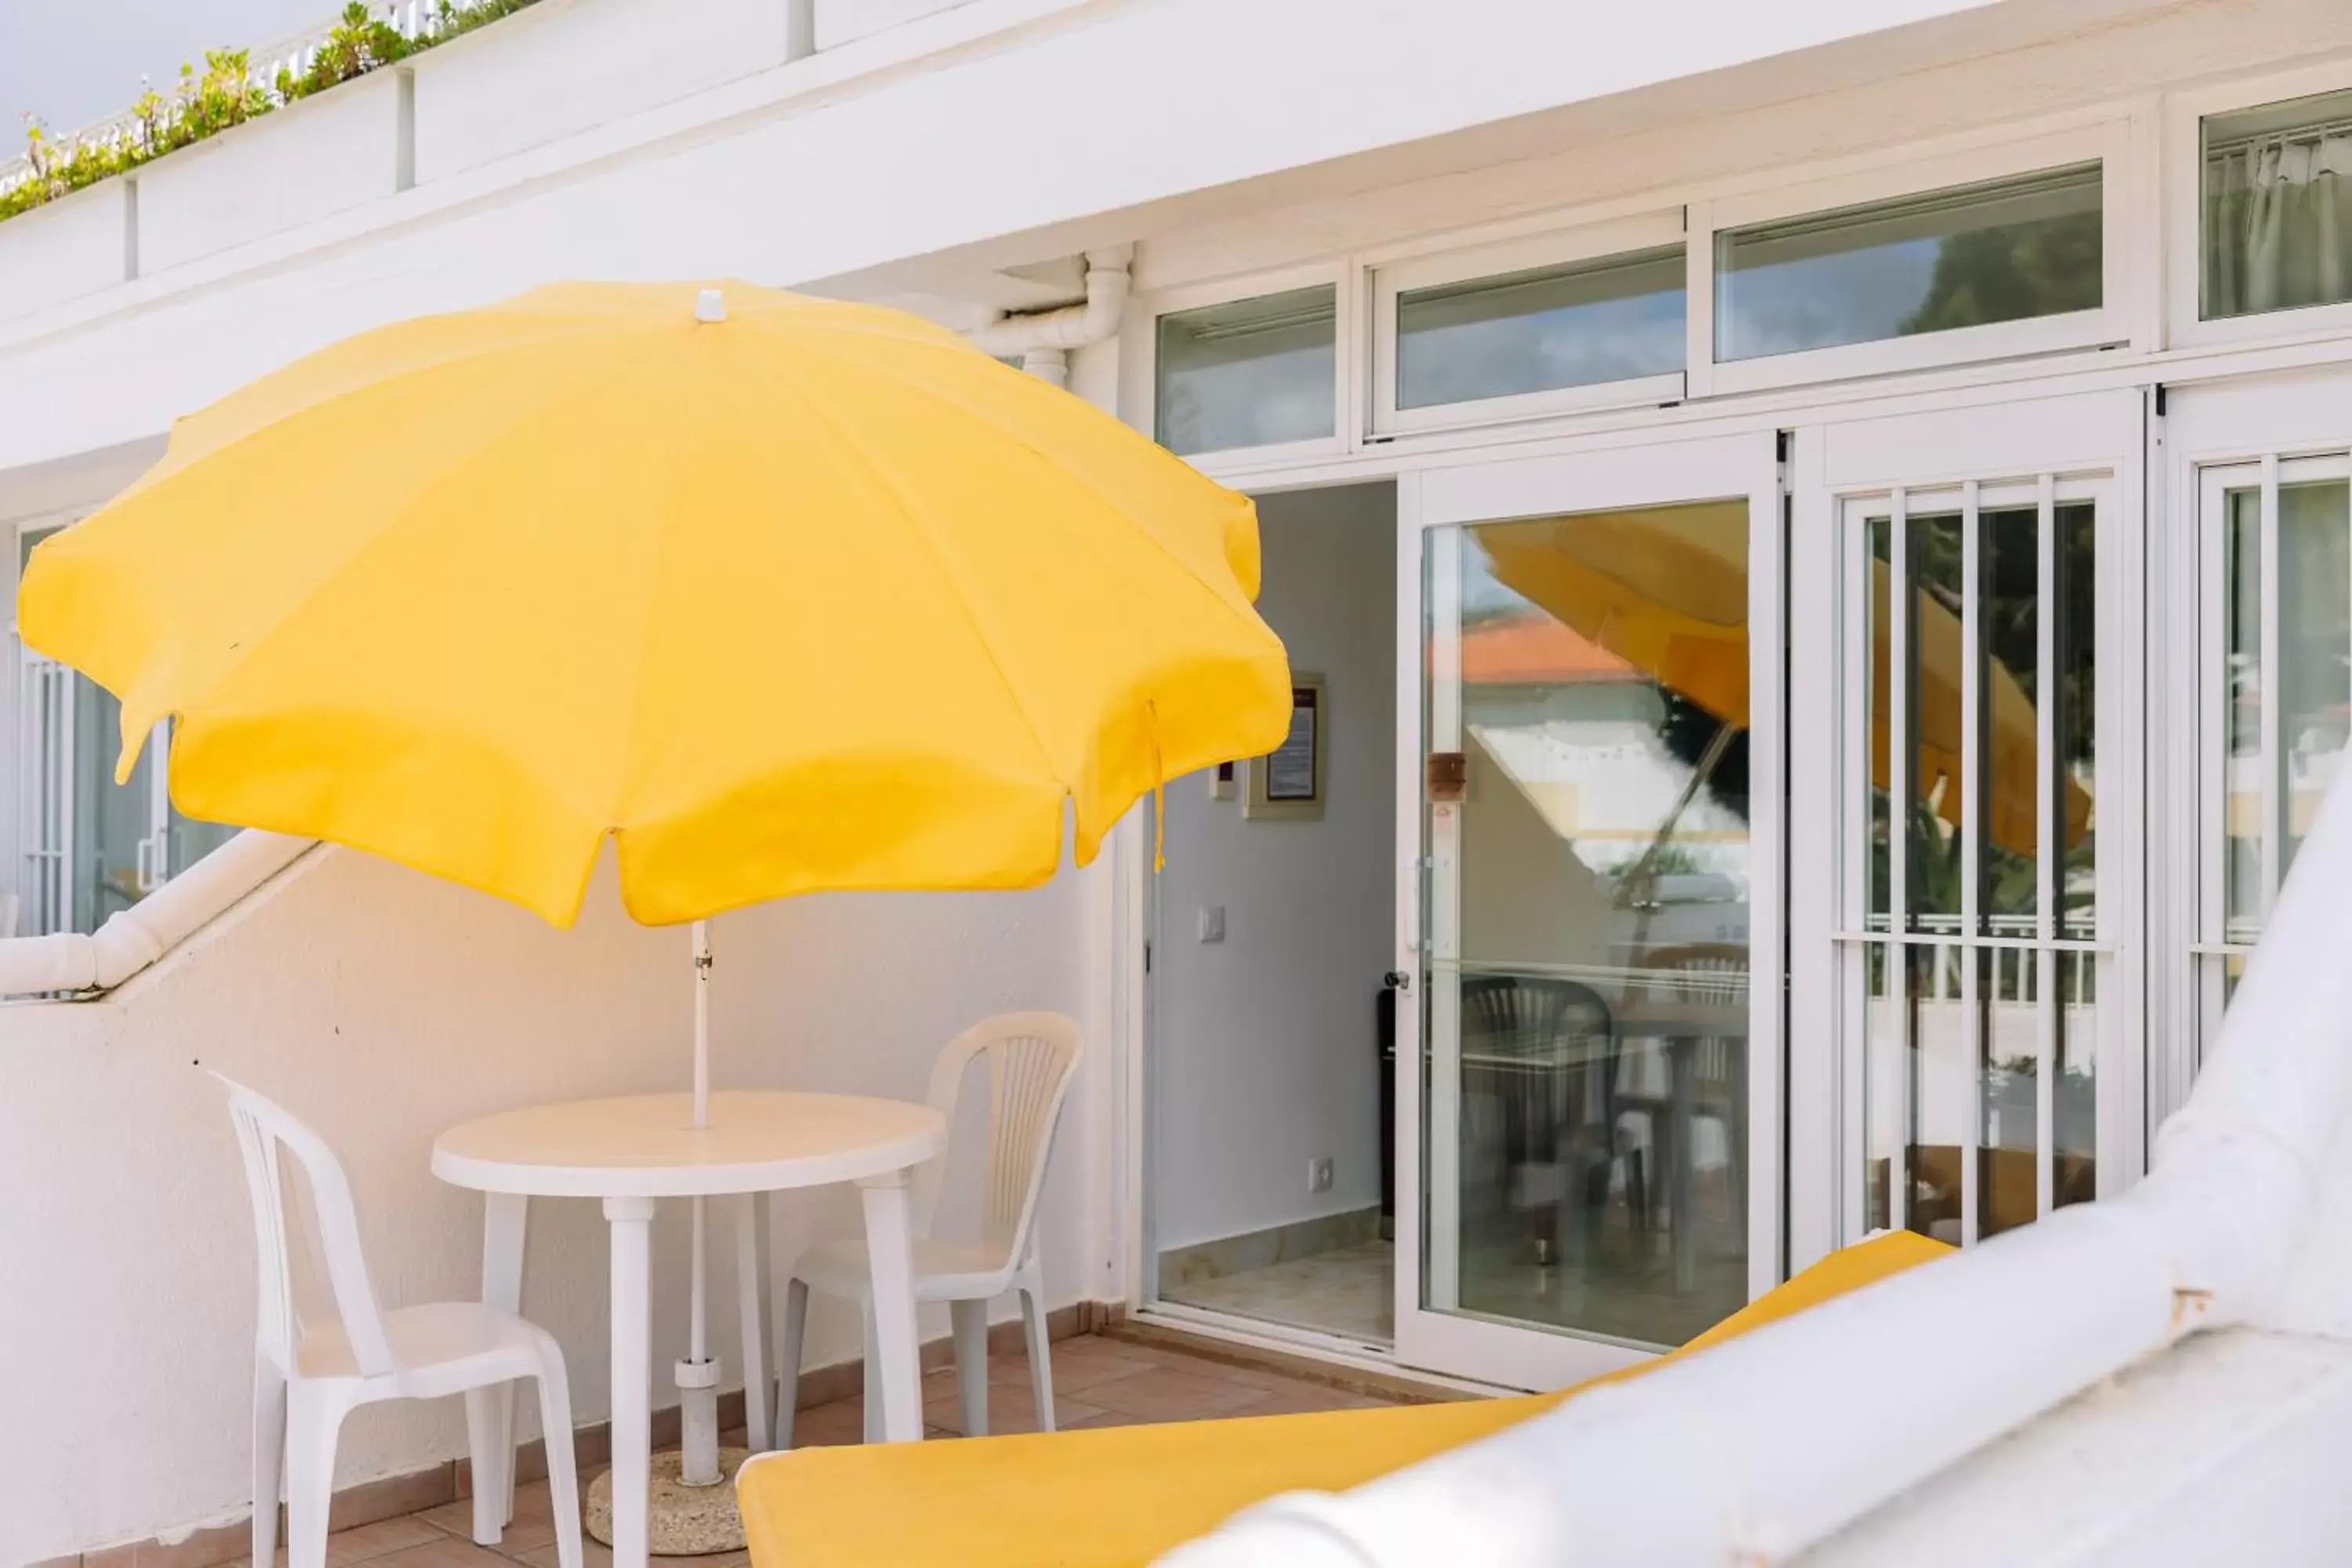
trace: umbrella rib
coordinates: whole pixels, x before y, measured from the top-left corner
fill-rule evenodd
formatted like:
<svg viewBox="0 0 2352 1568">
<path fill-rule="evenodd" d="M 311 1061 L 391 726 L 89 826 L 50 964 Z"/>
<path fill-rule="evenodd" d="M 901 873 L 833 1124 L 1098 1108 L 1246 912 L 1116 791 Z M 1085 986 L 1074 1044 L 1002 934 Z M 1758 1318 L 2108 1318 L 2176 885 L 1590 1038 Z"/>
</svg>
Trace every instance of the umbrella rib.
<svg viewBox="0 0 2352 1568">
<path fill-rule="evenodd" d="M 1067 795 L 1074 787 L 1058 766 L 1017 686 L 1011 679 L 988 632 L 974 613 L 961 584 L 939 544 L 898 488 L 889 480 L 887 468 L 809 392 L 781 356 L 762 359 L 761 363 L 788 385 L 789 393 L 804 405 L 816 422 L 831 431 L 843 448 L 853 453 L 875 487 L 883 494 L 932 562 L 940 577 L 958 591 L 952 595 L 971 634 L 987 658 L 1045 769 Z"/>
<path fill-rule="evenodd" d="M 930 384 L 895 375 L 890 378 L 905 389 L 952 409 L 993 430 L 1093 497 L 1185 574 L 1230 610 L 1232 606 L 1222 590 L 1150 531 L 1135 524 L 1125 507 L 1106 495 L 1099 487 L 1086 477 L 1057 464 L 1024 434 L 991 416 L 990 413 Z M 1152 450 L 1181 468 L 1188 479 L 1215 484 L 1190 465 L 1153 444 Z M 976 353 L 980 351 L 961 343 L 935 343 L 909 339 L 916 346 L 935 348 L 943 353 Z M 1111 416 L 1079 398 L 1080 405 L 1107 420 Z M 853 358 L 848 362 L 871 371 L 870 363 Z M 1120 430 L 1131 436 L 1138 433 L 1115 420 Z"/>
</svg>

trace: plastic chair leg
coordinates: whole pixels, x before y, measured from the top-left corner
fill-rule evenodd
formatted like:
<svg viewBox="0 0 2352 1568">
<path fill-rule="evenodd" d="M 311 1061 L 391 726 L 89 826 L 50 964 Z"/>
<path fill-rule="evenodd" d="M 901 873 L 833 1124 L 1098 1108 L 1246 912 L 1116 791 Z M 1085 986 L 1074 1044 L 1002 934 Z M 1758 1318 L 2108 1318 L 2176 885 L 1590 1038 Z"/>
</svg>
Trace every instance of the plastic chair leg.
<svg viewBox="0 0 2352 1568">
<path fill-rule="evenodd" d="M 468 1446 L 473 1478 L 471 1540 L 487 1548 L 499 1543 L 507 1520 L 508 1469 L 514 1463 L 509 1384 L 500 1384 L 470 1390 L 464 1394 Z"/>
<path fill-rule="evenodd" d="M 1053 1394 L 1046 1314 L 1044 1303 L 1042 1272 L 1033 1259 L 1014 1283 L 1023 1316 L 1031 1370 L 1037 1428 L 1041 1433 L 1056 1430 Z"/>
<path fill-rule="evenodd" d="M 957 1300 L 950 1302 L 963 1436 L 986 1436 L 988 1429 L 987 1303 L 983 1300 Z"/>
<path fill-rule="evenodd" d="M 316 1384 L 292 1383 L 288 1398 L 287 1445 L 288 1568 L 325 1568 L 335 1457 L 341 1423 L 349 1407 L 344 1398 L 322 1391 Z"/>
<path fill-rule="evenodd" d="M 287 1420 L 287 1384 L 282 1373 L 266 1357 L 257 1354 L 254 1377 L 253 1510 L 250 1562 L 274 1564 L 278 1544 L 278 1520 L 285 1460 Z"/>
<path fill-rule="evenodd" d="M 798 1386 L 810 1292 L 806 1282 L 794 1277 L 787 1282 L 784 1311 L 778 1331 L 776 1412 L 773 1427 L 773 1445 L 778 1450 L 791 1448 L 798 1400 Z"/>
<path fill-rule="evenodd" d="M 538 1387 L 560 1568 L 584 1568 L 572 1419 L 561 1348 L 550 1338 L 539 1346 Z"/>
</svg>

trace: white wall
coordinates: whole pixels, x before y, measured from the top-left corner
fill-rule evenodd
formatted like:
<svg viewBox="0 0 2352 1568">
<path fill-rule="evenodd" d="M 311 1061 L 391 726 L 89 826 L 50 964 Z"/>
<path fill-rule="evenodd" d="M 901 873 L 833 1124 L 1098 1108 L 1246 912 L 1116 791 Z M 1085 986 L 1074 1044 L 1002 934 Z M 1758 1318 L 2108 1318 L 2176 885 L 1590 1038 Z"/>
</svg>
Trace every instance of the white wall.
<svg viewBox="0 0 2352 1568">
<path fill-rule="evenodd" d="M 1244 821 L 1239 799 L 1213 802 L 1201 774 L 1171 783 L 1167 791 L 1167 865 L 1156 889 L 1162 927 L 1155 945 L 1152 1042 L 1154 1244 L 1163 1249 L 1378 1204 L 1380 1193 L 1375 994 L 1393 958 L 1395 505 L 1393 486 L 1377 485 L 1275 495 L 1260 500 L 1265 584 L 1258 608 L 1288 648 L 1294 669 L 1323 676 L 1328 710 L 1325 816 L 1314 821 Z M 1220 944 L 1197 942 L 1197 910 L 1222 904 L 1227 933 Z M 1333 1191 L 1308 1194 L 1309 1160 L 1328 1154 L 1336 1162 Z"/>
<path fill-rule="evenodd" d="M 1603 17 L 1515 0 L 1460 0 L 1436 29 L 1415 0 L 1312 0 L 1271 8 L 1247 0 L 1085 5 L 1050 0 L 974 0 L 665 108 L 616 99 L 616 120 L 535 149 L 501 142 L 509 155 L 373 204 L 0 326 L 0 468 L 145 436 L 286 360 L 380 322 L 488 301 L 552 278 L 740 277 L 781 284 L 824 279 L 1526 114 L 1971 6 L 1975 0 L 1820 0 L 1807 8 L 1710 5 L 1714 25 L 1694 28 L 1675 8 L 1622 8 Z M 577 73 L 488 72 L 487 56 L 587 21 L 592 3 L 544 19 L 526 15 L 446 47 L 485 58 L 416 62 L 419 172 L 441 168 L 434 78 L 475 73 L 501 126 L 575 125 Z M 270 188 L 278 159 L 297 156 L 262 121 L 233 150 L 255 189 Z M 1300 82 L 1345 79 L 1352 89 L 1301 107 Z M 963 29 L 981 36 L 917 59 L 891 57 Z M 0 224 L 0 250 L 27 234 Z"/>
<path fill-rule="evenodd" d="M 104 1003 L 0 1007 L 0 1563 L 16 1563 L 245 1511 L 254 1286 L 249 1213 L 220 1094 L 194 1060 L 258 1087 L 312 1121 L 341 1152 L 352 1175 L 379 1293 L 389 1305 L 468 1295 L 478 1289 L 480 1199 L 434 1181 L 425 1164 L 434 1134 L 472 1115 L 551 1099 L 684 1087 L 690 1014 L 685 933 L 632 925 L 602 879 L 578 930 L 559 933 L 509 906 L 353 853 L 327 850 Z M 715 925 L 714 1077 L 724 1085 L 921 1096 L 933 1052 L 956 1028 L 992 1010 L 1045 1006 L 1088 1016 L 1080 931 L 1098 873 L 1079 873 L 1030 894 L 816 897 L 729 915 Z M 523 1306 L 563 1342 L 581 1421 L 607 1412 L 605 1240 L 593 1204 L 536 1205 Z M 1066 1116 L 1042 1217 L 1050 1293 L 1056 1304 L 1118 1294 L 1109 1235 L 1096 1196 L 1110 1054 L 1097 1047 Z M 347 1427 L 341 1481 L 402 1473 L 464 1451 L 458 1406 L 363 1411 Z M 683 1343 L 684 1211 L 672 1205 L 656 1225 L 656 1367 Z M 826 1191 L 779 1199 L 779 1247 L 787 1253 L 814 1228 L 856 1228 L 854 1198 Z M 855 1355 L 853 1322 L 829 1309 L 812 1325 L 811 1366 Z M 731 1374 L 740 1373 L 731 1314 L 719 1313 L 715 1333 Z M 730 1301 L 731 1270 L 720 1261 L 717 1300 Z"/>
</svg>

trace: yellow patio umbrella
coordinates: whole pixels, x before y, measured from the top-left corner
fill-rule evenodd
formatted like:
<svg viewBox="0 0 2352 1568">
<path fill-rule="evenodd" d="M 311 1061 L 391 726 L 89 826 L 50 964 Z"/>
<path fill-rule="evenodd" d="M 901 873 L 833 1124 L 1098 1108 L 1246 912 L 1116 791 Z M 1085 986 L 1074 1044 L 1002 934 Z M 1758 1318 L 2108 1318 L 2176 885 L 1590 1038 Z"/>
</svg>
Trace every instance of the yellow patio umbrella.
<svg viewBox="0 0 2352 1568">
<path fill-rule="evenodd" d="M 510 900 L 562 927 L 573 921 L 605 839 L 615 841 L 623 902 L 643 922 L 696 922 L 696 1113 L 707 1121 L 706 917 L 756 901 L 823 889 L 1015 889 L 1054 875 L 1066 828 L 1082 865 L 1135 799 L 1170 776 L 1276 748 L 1288 731 L 1292 690 L 1283 647 L 1253 610 L 1260 565 L 1255 507 L 1107 415 L 910 315 L 733 284 L 551 286 L 488 309 L 407 321 L 366 333 L 288 366 L 175 426 L 163 460 L 114 503 L 35 550 L 19 595 L 23 637 L 121 698 L 123 778 L 153 725 L 171 717 L 170 792 L 188 816 L 341 842 Z"/>
<path fill-rule="evenodd" d="M 1747 533 L 1723 526 L 1723 507 L 1741 502 L 1668 506 L 1481 526 L 1476 534 L 1497 582 L 1737 730 L 1749 723 Z M 1911 623 L 1919 668 L 1916 710 L 1913 715 L 1915 786 L 1926 797 L 1940 774 L 1957 784 L 1961 776 L 1963 626 L 1948 606 L 1923 591 L 1914 596 Z M 2036 843 L 2037 715 L 2033 701 L 2006 668 L 1988 668 L 1990 797 L 1986 829 L 1994 843 L 2031 858 Z M 1874 783 L 1888 785 L 1888 626 L 1874 628 L 1871 757 Z M 2066 841 L 2075 842 L 2089 825 L 2090 799 L 2078 783 L 2066 780 Z M 1961 789 L 1951 786 L 1932 795 L 1942 819 L 1958 826 L 1962 807 Z M 1885 600 L 1887 565 L 1874 560 L 1878 603 Z"/>
</svg>

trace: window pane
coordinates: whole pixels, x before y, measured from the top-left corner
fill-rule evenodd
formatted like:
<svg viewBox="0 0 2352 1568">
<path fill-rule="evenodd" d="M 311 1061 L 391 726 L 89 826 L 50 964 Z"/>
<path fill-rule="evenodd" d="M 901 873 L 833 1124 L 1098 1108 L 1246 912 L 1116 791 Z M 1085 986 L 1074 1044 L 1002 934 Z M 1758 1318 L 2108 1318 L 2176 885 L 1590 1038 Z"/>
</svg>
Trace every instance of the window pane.
<svg viewBox="0 0 2352 1568">
<path fill-rule="evenodd" d="M 1684 248 L 1676 247 L 1401 292 L 1397 306 L 1397 407 L 1412 408 L 1581 386 L 1680 371 L 1685 356 Z"/>
<path fill-rule="evenodd" d="M 2223 807 L 2225 941 L 2251 942 L 2259 931 L 2264 903 L 2262 883 L 2262 816 L 2263 807 L 2261 707 L 2263 692 L 2260 489 L 2230 489 L 2226 497 L 2225 710 Z"/>
<path fill-rule="evenodd" d="M 1960 644 L 1964 572 L 1962 517 L 1957 513 L 1909 517 L 1910 626 L 1905 651 L 1914 751 L 1904 829 L 1907 837 L 1906 898 L 1911 929 L 1950 935 L 1959 930 L 1965 868 L 1960 826 L 1968 804 L 1962 764 L 1962 704 Z"/>
<path fill-rule="evenodd" d="M 1190 454 L 1332 437 L 1336 431 L 1336 289 L 1324 285 L 1162 316 L 1158 322 L 1156 437 L 1175 453 Z"/>
<path fill-rule="evenodd" d="M 174 807 L 170 814 L 168 854 L 168 874 L 176 876 L 235 836 L 240 829 L 230 826 L 201 821 L 184 816 Z"/>
<path fill-rule="evenodd" d="M 1454 1234 L 1431 1226 L 1429 1278 L 1453 1278 L 1461 1310 L 1653 1344 L 1679 1345 L 1747 1300 L 1749 967 L 1748 502 L 1740 500 L 1474 524 L 1433 546 L 1456 552 L 1455 600 L 1432 618 L 1457 625 L 1463 799 L 1429 806 L 1431 843 L 1451 821 L 1459 959 L 1433 969 L 1428 995 L 1434 1063 L 1427 1139 L 1456 1150 Z M 1629 591 L 1647 596 L 1647 609 L 1627 611 Z"/>
<path fill-rule="evenodd" d="M 1983 1122 L 1980 1130 L 1978 1227 L 1980 1239 L 2033 1221 L 2039 1202 L 2035 1163 L 2039 1143 L 2038 1073 L 2042 953 L 2022 949 L 1990 949 L 1978 952 L 1978 1008 L 1983 1029 Z"/>
<path fill-rule="evenodd" d="M 2292 100 L 2206 119 L 2203 123 L 2201 315 L 2212 320 L 2352 300 L 2352 90 Z"/>
<path fill-rule="evenodd" d="M 2039 908 L 2039 724 L 2036 706 L 2041 611 L 2038 508 L 1990 509 L 1980 513 L 1979 682 L 1986 700 L 1979 741 L 1984 761 L 1986 802 L 1979 889 L 1982 930 L 1988 934 L 2015 938 L 2036 934 Z"/>
<path fill-rule="evenodd" d="M 2095 1068 L 2097 958 L 2090 952 L 2068 952 L 2056 954 L 2058 979 L 2058 1070 L 2053 1090 L 2053 1156 L 2055 1163 L 2053 1187 L 2054 1207 L 2091 1201 L 2095 1197 Z"/>
<path fill-rule="evenodd" d="M 77 674 L 74 682 L 70 888 L 72 930 L 92 932 L 110 916 L 138 901 L 152 888 L 152 873 L 142 874 L 140 846 L 151 829 L 152 748 L 144 749 L 129 782 L 118 786 L 112 780 L 120 744 L 120 703 L 95 683 Z"/>
<path fill-rule="evenodd" d="M 1718 359 L 1733 361 L 2095 309 L 2102 304 L 2102 170 L 2096 163 L 1726 231 L 1717 237 L 1716 343 Z"/>
<path fill-rule="evenodd" d="M 2352 552 L 2347 552 L 2347 485 L 2340 480 L 2279 486 L 2280 742 L 2284 750 L 2285 837 L 2281 854 L 2282 876 L 2291 868 L 2344 751 L 2352 681 L 2347 658 L 2352 655 Z"/>
<path fill-rule="evenodd" d="M 1864 764 L 1869 772 L 1863 786 L 1869 801 L 1869 850 L 1866 899 L 1866 929 L 1875 931 L 1891 931 L 1890 719 L 1891 518 L 1869 517 L 1864 523 L 1867 574 L 1864 591 L 1866 623 L 1864 632 L 1868 656 L 1861 667 L 1867 671 L 1868 753 Z M 1884 986 L 1876 986 L 1872 994 L 1881 994 Z"/>
<path fill-rule="evenodd" d="M 2223 798 L 2225 940 L 2249 943 L 2258 937 L 2272 891 L 2264 884 L 2265 790 L 2274 786 L 2281 807 L 2277 859 L 2280 877 L 2286 875 L 2339 763 L 2352 722 L 2352 486 L 2337 479 L 2280 484 L 2277 493 L 2275 672 L 2264 667 L 2262 491 L 2257 486 L 2226 491 L 2224 614 L 2227 703 Z M 2264 710 L 2274 702 L 2280 756 L 2265 755 L 2263 743 Z"/>
<path fill-rule="evenodd" d="M 2057 871 L 2059 938 L 2089 942 L 2097 936 L 2096 875 L 2096 541 L 2095 507 L 2087 501 L 2056 506 L 2053 563 L 2056 575 L 2050 612 L 2058 617 L 2053 635 L 2056 710 L 2053 727 L 2057 753 L 2051 785 L 2056 795 L 2053 812 L 2061 849 Z"/>
</svg>

